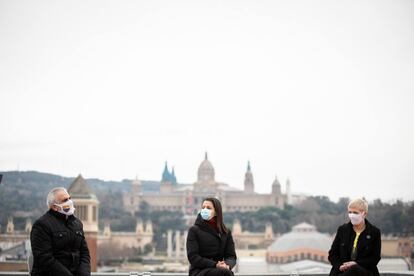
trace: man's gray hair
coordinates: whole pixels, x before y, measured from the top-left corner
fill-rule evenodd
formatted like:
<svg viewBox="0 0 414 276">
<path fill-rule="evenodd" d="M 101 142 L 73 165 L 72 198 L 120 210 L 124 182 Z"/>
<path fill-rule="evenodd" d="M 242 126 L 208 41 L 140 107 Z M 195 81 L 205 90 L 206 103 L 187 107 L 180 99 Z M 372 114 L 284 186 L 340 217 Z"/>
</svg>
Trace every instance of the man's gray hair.
<svg viewBox="0 0 414 276">
<path fill-rule="evenodd" d="M 55 187 L 48 193 L 47 198 L 47 202 L 46 202 L 49 209 L 55 202 L 56 204 L 56 196 L 57 192 L 62 191 L 68 192 L 67 191 L 64 187 Z"/>
</svg>

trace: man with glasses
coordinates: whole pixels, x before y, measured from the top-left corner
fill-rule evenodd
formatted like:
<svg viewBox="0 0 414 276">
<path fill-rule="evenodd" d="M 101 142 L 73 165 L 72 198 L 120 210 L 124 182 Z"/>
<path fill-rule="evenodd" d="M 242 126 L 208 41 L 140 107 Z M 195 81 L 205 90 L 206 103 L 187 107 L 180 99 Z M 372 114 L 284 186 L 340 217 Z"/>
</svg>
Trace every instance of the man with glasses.
<svg viewBox="0 0 414 276">
<path fill-rule="evenodd" d="M 82 222 L 74 216 L 74 204 L 65 188 L 61 187 L 51 189 L 47 196 L 47 205 L 49 210 L 33 224 L 32 230 L 30 235 L 31 245 L 33 256 L 33 266 L 31 270 L 31 276 L 90 276 L 90 256 L 84 234 Z"/>
</svg>

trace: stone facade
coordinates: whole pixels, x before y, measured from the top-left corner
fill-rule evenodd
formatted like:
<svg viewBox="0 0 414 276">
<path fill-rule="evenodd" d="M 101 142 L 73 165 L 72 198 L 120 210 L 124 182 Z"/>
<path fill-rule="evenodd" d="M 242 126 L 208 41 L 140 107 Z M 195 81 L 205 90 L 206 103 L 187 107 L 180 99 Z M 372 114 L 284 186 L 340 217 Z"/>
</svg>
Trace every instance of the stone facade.
<svg viewBox="0 0 414 276">
<path fill-rule="evenodd" d="M 233 224 L 232 233 L 235 244 L 237 249 L 263 249 L 268 247 L 274 240 L 274 236 L 272 227 L 271 223 L 266 223 L 266 227 L 264 232 L 255 232 L 243 231 L 239 220 L 235 220 Z"/>
<path fill-rule="evenodd" d="M 414 237 L 400 237 L 386 236 L 381 237 L 381 255 L 384 257 L 389 257 L 394 258 L 399 257 L 403 257 L 410 261 L 411 266 L 414 267 Z"/>
<path fill-rule="evenodd" d="M 119 232 L 111 231 L 109 224 L 106 224 L 104 230 L 98 237 L 98 247 L 102 247 L 114 245 L 122 249 L 122 248 L 139 249 L 143 251 L 146 245 L 152 244 L 154 234 L 153 233 L 153 229 L 151 221 L 146 221 L 145 225 L 140 221 L 138 221 L 136 227 L 136 232 Z"/>
<path fill-rule="evenodd" d="M 27 240 L 29 241 L 32 224 L 30 219 L 27 219 L 26 222 L 25 229 L 21 231 L 16 231 L 14 227 L 13 217 L 9 217 L 8 222 L 6 226 L 6 232 L 4 233 L 0 233 L 0 247 L 1 251 L 3 251 L 7 249 L 15 246 Z"/>
<path fill-rule="evenodd" d="M 284 208 L 287 196 L 281 193 L 281 186 L 276 177 L 272 185 L 272 192 L 268 194 L 259 194 L 254 191 L 254 182 L 250 164 L 248 162 L 244 183 L 244 190 L 237 189 L 226 184 L 215 180 L 215 171 L 213 166 L 209 160 L 206 153 L 205 158 L 200 165 L 197 173 L 198 177 L 196 182 L 191 185 L 181 185 L 177 184 L 174 171 L 170 174 L 166 164 L 162 177 L 159 193 L 142 193 L 141 188 L 141 182 L 136 178 L 132 183 L 131 193 L 125 194 L 123 199 L 125 208 L 132 213 L 138 211 L 142 202 L 147 202 L 152 210 L 160 210 L 181 211 L 185 214 L 189 215 L 193 215 L 198 212 L 203 199 L 209 196 L 213 196 L 219 198 L 222 204 L 224 212 L 229 211 L 253 211 L 265 207 L 271 207 Z"/>
</svg>

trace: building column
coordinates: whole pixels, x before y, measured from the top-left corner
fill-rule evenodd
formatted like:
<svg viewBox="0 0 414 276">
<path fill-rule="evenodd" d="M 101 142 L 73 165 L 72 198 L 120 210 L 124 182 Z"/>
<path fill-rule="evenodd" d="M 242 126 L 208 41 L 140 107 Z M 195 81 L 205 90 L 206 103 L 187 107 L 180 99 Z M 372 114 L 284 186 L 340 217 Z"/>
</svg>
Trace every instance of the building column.
<svg viewBox="0 0 414 276">
<path fill-rule="evenodd" d="M 176 230 L 175 237 L 175 247 L 176 245 L 175 251 L 175 255 L 177 259 L 180 257 L 180 231 L 178 230 Z"/>
<path fill-rule="evenodd" d="M 186 244 L 188 233 L 186 230 L 183 235 L 183 247 L 184 257 L 185 259 L 187 255 Z"/>
<path fill-rule="evenodd" d="M 172 230 L 168 230 L 167 233 L 167 257 L 170 258 L 172 257 Z"/>
</svg>

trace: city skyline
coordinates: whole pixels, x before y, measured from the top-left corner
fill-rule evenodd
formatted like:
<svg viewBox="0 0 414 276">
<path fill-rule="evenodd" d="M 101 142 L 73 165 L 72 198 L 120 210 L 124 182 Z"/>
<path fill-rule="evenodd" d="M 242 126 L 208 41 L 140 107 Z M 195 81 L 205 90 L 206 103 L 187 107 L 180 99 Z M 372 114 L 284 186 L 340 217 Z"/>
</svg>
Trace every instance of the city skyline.
<svg viewBox="0 0 414 276">
<path fill-rule="evenodd" d="M 247 163 L 250 159 L 257 193 L 268 193 L 276 174 L 283 187 L 287 178 L 291 179 L 292 192 L 329 196 L 333 200 L 343 197 L 351 197 L 414 200 L 414 173 L 414 93 L 414 1 L 266 1 L 213 1 L 205 2 L 183 1 L 87 1 L 63 2 L 47 1 L 6 1 L 0 1 L 0 170 L 34 170 L 75 177 L 80 173 L 86 178 L 109 180 L 133 179 L 136 175 L 145 180 L 159 180 L 165 161 L 174 166 L 178 181 L 182 183 L 194 183 L 197 170 L 206 150 L 216 172 L 216 179 L 242 189 Z"/>
<path fill-rule="evenodd" d="M 349 194 L 340 195 L 340 193 L 337 197 L 333 197 L 327 194 L 320 193 L 320 194 L 307 191 L 306 192 L 298 190 L 292 189 L 292 181 L 289 177 L 282 179 L 275 173 L 275 177 L 269 185 L 268 189 L 262 189 L 264 185 L 260 185 L 258 191 L 256 183 L 254 192 L 260 194 L 265 194 L 271 192 L 273 181 L 277 178 L 280 183 L 282 193 L 287 194 L 287 182 L 290 182 L 291 194 L 299 196 L 326 196 L 330 198 L 330 200 L 335 201 L 339 200 L 340 198 L 353 198 Z M 175 184 L 182 185 L 193 185 L 196 181 L 197 176 L 196 175 L 194 181 L 186 182 L 180 181 L 175 172 L 176 169 L 174 165 L 169 165 L 168 161 L 164 161 L 162 168 L 162 174 L 160 169 L 160 174 L 159 179 L 142 178 L 137 174 L 133 177 L 126 177 L 118 179 L 105 179 L 98 177 L 89 177 L 85 179 L 98 179 L 104 181 L 123 181 L 127 180 L 132 182 L 137 179 L 141 181 L 151 181 L 162 182 L 162 179 L 164 176 L 166 166 L 170 175 L 174 170 L 174 177 L 176 177 Z M 396 200 L 411 201 L 413 200 L 409 198 L 408 199 L 401 197 L 390 198 L 386 198 L 376 197 L 368 198 L 363 195 L 359 197 L 364 197 L 370 202 L 376 199 L 386 200 L 384 201 L 392 202 Z M 220 181 L 220 179 L 216 179 L 216 180 L 228 185 L 233 188 L 239 189 L 240 191 L 244 191 L 243 183 L 234 185 L 234 183 L 224 182 Z M 82 172 L 80 172 L 76 175 L 61 175 L 57 173 L 52 172 L 40 171 L 36 172 L 43 173 L 48 173 L 60 175 L 60 176 L 75 179 L 78 175 L 82 175 Z M 251 167 L 250 160 L 246 164 L 246 168 L 245 172 L 247 171 L 247 167 Z M 24 172 L 26 170 L 20 170 L 19 167 L 16 171 Z M 253 179 L 256 177 L 253 170 Z M 243 172 L 243 181 L 245 176 Z M 207 152 L 205 152 L 205 156 L 207 156 Z M 10 170 L 11 173 L 14 170 Z M 26 171 L 32 171 L 31 169 Z M 354 198 L 359 196 L 355 196 Z"/>
</svg>

